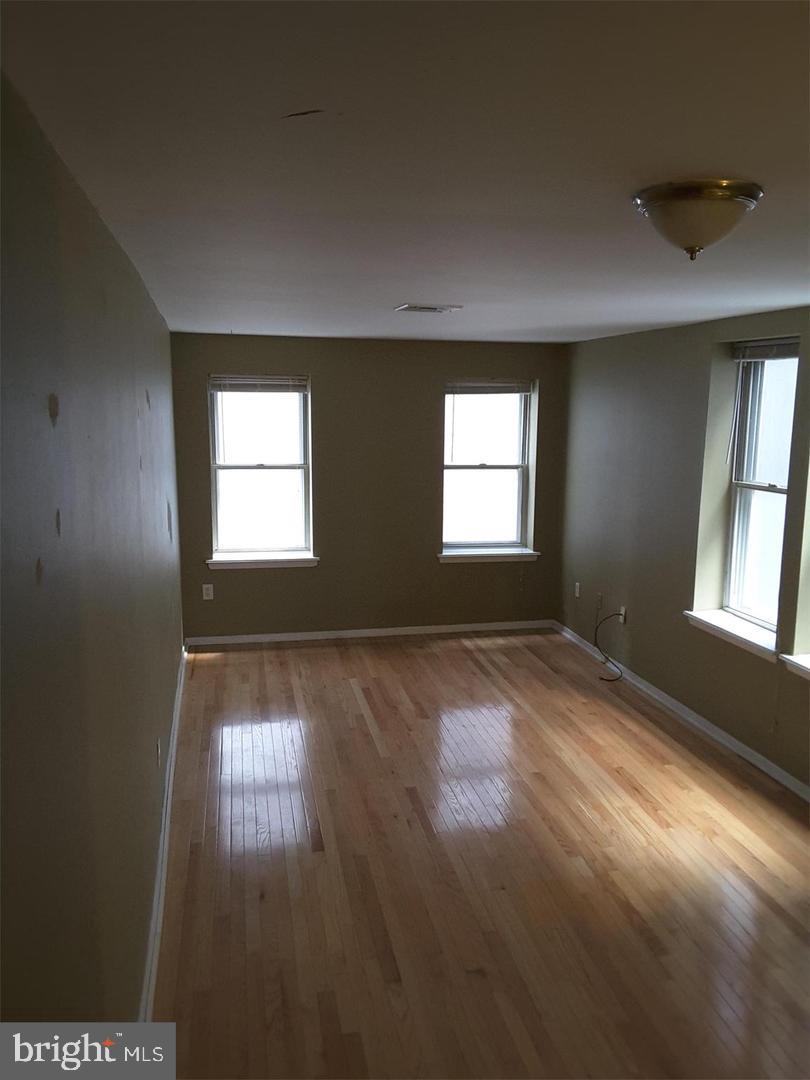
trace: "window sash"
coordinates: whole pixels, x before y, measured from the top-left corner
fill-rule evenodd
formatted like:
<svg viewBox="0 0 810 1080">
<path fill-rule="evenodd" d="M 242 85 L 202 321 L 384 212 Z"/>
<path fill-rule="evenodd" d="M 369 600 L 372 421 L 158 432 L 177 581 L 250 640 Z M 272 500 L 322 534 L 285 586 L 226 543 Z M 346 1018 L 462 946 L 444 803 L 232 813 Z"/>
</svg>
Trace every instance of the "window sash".
<svg viewBox="0 0 810 1080">
<path fill-rule="evenodd" d="M 299 398 L 299 462 L 292 461 L 277 465 L 258 462 L 240 462 L 230 465 L 220 460 L 221 425 L 222 417 L 221 405 L 222 401 L 221 395 L 228 392 L 242 393 L 246 392 L 264 392 L 254 378 L 248 385 L 234 380 L 211 379 L 209 381 L 209 414 L 211 466 L 219 468 L 279 468 L 308 466 L 308 390 L 304 383 L 304 389 L 291 387 L 292 380 L 287 379 L 282 383 L 273 378 L 266 387 L 267 392 L 296 393 Z"/>
<path fill-rule="evenodd" d="M 505 471 L 510 470 L 519 472 L 519 484 L 515 533 L 518 538 L 513 541 L 472 540 L 462 541 L 443 541 L 443 550 L 468 549 L 472 547 L 483 547 L 497 549 L 510 549 L 526 546 L 526 527 L 528 492 L 528 464 L 516 465 L 476 465 L 472 466 L 462 465 L 445 465 L 444 471 L 458 471 L 471 472 L 491 470 Z"/>
<path fill-rule="evenodd" d="M 759 421 L 759 411 L 763 379 L 763 361 L 752 361 L 746 360 L 741 362 L 740 373 L 740 384 L 737 397 L 736 440 L 732 480 L 736 484 L 749 482 L 743 478 L 754 473 L 752 467 Z"/>
<path fill-rule="evenodd" d="M 309 455 L 309 380 L 305 377 L 283 376 L 270 376 L 266 378 L 229 376 L 210 376 L 208 384 L 209 392 L 209 438 L 213 552 L 217 554 L 252 552 L 256 548 L 221 548 L 218 541 L 219 527 L 218 489 L 217 476 L 220 471 L 244 471 L 297 470 L 303 474 L 302 492 L 304 517 L 304 545 L 300 547 L 258 549 L 262 551 L 283 552 L 312 551 L 311 522 L 311 477 Z M 229 465 L 217 462 L 220 433 L 219 426 L 218 394 L 228 392 L 291 392 L 299 394 L 300 424 L 300 445 L 303 461 L 278 465 L 261 463 Z"/>
<path fill-rule="evenodd" d="M 739 368 L 729 450 L 729 457 L 732 462 L 732 483 L 759 489 L 786 492 L 788 488 L 779 484 L 745 479 L 754 474 L 754 456 L 756 452 L 764 380 L 765 364 L 771 360 L 796 359 L 796 349 L 784 349 L 785 354 L 758 360 L 742 359 L 739 363 Z"/>
<path fill-rule="evenodd" d="M 776 622 L 770 621 L 742 608 L 739 599 L 743 592 L 743 576 L 747 546 L 751 502 L 740 496 L 746 490 L 762 491 L 775 496 L 781 496 L 786 501 L 788 491 L 770 486 L 739 483 L 734 483 L 732 487 L 732 502 L 727 574 L 723 608 L 741 618 L 775 632 L 777 628 Z"/>
<path fill-rule="evenodd" d="M 528 459 L 529 441 L 529 407 L 531 384 L 527 382 L 488 382 L 484 380 L 470 380 L 446 385 L 445 397 L 468 393 L 483 394 L 500 393 L 519 394 L 521 399 L 520 434 L 520 462 L 507 464 L 443 464 L 443 472 L 456 471 L 516 470 L 519 474 L 519 487 L 517 507 L 517 517 L 515 533 L 518 538 L 514 541 L 487 541 L 483 540 L 449 541 L 442 540 L 442 546 L 445 551 L 479 548 L 506 550 L 526 547 L 528 535 L 528 511 L 530 480 Z"/>
</svg>

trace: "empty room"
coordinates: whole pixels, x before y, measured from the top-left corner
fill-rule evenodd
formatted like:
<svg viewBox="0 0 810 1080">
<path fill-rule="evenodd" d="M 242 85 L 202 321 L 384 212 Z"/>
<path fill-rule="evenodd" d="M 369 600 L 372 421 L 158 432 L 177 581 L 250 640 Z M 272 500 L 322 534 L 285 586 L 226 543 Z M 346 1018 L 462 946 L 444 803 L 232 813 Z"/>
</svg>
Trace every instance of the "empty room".
<svg viewBox="0 0 810 1080">
<path fill-rule="evenodd" d="M 255 1078 L 807 1078 L 810 1068 L 810 5 L 803 0 L 525 0 L 10 2 L 2 3 L 2 1075 L 54 1075 L 103 1067 L 200 1080 Z"/>
</svg>

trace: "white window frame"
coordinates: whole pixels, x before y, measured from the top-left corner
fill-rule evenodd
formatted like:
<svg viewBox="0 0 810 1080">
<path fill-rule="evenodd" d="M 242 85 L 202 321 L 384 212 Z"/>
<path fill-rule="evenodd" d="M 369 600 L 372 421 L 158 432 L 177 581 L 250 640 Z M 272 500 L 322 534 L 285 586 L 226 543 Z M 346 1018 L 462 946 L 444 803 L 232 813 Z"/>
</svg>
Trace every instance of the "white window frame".
<svg viewBox="0 0 810 1080">
<path fill-rule="evenodd" d="M 292 561 L 297 556 L 312 557 L 311 504 L 310 398 L 309 377 L 299 376 L 212 376 L 208 380 L 210 468 L 213 558 L 208 564 L 231 557 L 237 563 L 247 556 L 268 557 L 268 561 L 288 555 Z M 219 471 L 249 471 L 280 470 L 303 472 L 304 526 L 304 543 L 303 547 L 255 549 L 220 548 L 218 538 L 217 476 Z M 229 465 L 218 462 L 217 445 L 220 427 L 217 411 L 217 394 L 226 391 L 267 393 L 278 392 L 294 392 L 299 394 L 301 415 L 301 461 L 282 465 L 258 463 L 250 465 Z"/>
<path fill-rule="evenodd" d="M 739 366 L 732 433 L 731 508 L 727 547 L 727 564 L 724 587 L 723 609 L 736 617 L 775 633 L 777 629 L 777 622 L 772 623 L 738 607 L 735 602 L 740 590 L 748 523 L 744 508 L 746 504 L 745 491 L 760 491 L 782 496 L 787 510 L 788 487 L 743 479 L 750 472 L 746 467 L 753 449 L 758 424 L 758 414 L 765 363 L 798 355 L 798 341 L 777 342 L 735 346 Z"/>
<path fill-rule="evenodd" d="M 532 396 L 535 388 L 528 382 L 507 382 L 477 379 L 449 384 L 445 389 L 444 402 L 449 395 L 507 393 L 518 393 L 521 398 L 521 459 L 519 463 L 502 464 L 492 463 L 472 465 L 449 465 L 444 462 L 445 432 L 442 445 L 443 465 L 442 478 L 449 471 L 514 470 L 519 473 L 518 517 L 516 532 L 518 539 L 514 541 L 459 541 L 447 542 L 442 539 L 442 555 L 451 557 L 467 552 L 488 553 L 505 555 L 530 552 L 529 504 L 532 478 L 529 457 L 531 438 Z M 444 534 L 444 515 L 442 515 L 442 538 Z"/>
</svg>

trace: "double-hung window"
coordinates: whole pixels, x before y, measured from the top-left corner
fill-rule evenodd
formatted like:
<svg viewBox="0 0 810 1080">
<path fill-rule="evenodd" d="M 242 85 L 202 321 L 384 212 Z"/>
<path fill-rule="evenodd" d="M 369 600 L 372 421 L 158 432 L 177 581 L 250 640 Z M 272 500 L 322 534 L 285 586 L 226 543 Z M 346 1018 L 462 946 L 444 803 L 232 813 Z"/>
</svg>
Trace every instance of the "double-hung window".
<svg viewBox="0 0 810 1080">
<path fill-rule="evenodd" d="M 731 486 L 731 517 L 728 568 L 725 595 L 725 609 L 771 630 L 776 630 L 792 428 L 798 367 L 798 343 L 794 341 L 753 343 L 735 346 L 735 356 L 740 364 L 735 412 Z"/>
<path fill-rule="evenodd" d="M 531 400 L 532 386 L 527 382 L 500 382 L 481 380 L 455 383 L 446 387 L 445 400 L 443 521 L 443 555 L 488 552 L 494 555 L 527 552 L 529 542 L 530 467 L 529 462 Z"/>
<path fill-rule="evenodd" d="M 209 390 L 214 562 L 281 559 L 311 556 L 309 423 L 309 390 L 307 377 L 210 377 Z"/>
</svg>

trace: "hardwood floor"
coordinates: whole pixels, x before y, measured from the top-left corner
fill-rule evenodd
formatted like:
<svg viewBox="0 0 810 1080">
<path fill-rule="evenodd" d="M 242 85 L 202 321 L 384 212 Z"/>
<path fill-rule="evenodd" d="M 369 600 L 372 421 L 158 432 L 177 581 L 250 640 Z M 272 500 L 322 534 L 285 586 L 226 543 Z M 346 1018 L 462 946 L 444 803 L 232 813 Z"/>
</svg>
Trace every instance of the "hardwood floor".
<svg viewBox="0 0 810 1080">
<path fill-rule="evenodd" d="M 322 642 L 190 655 L 174 788 L 170 859 L 155 1019 L 176 1019 L 180 1077 L 808 1077 L 807 808 L 761 773 L 687 731 L 627 685 L 599 682 L 602 667 L 557 633 Z"/>
</svg>

